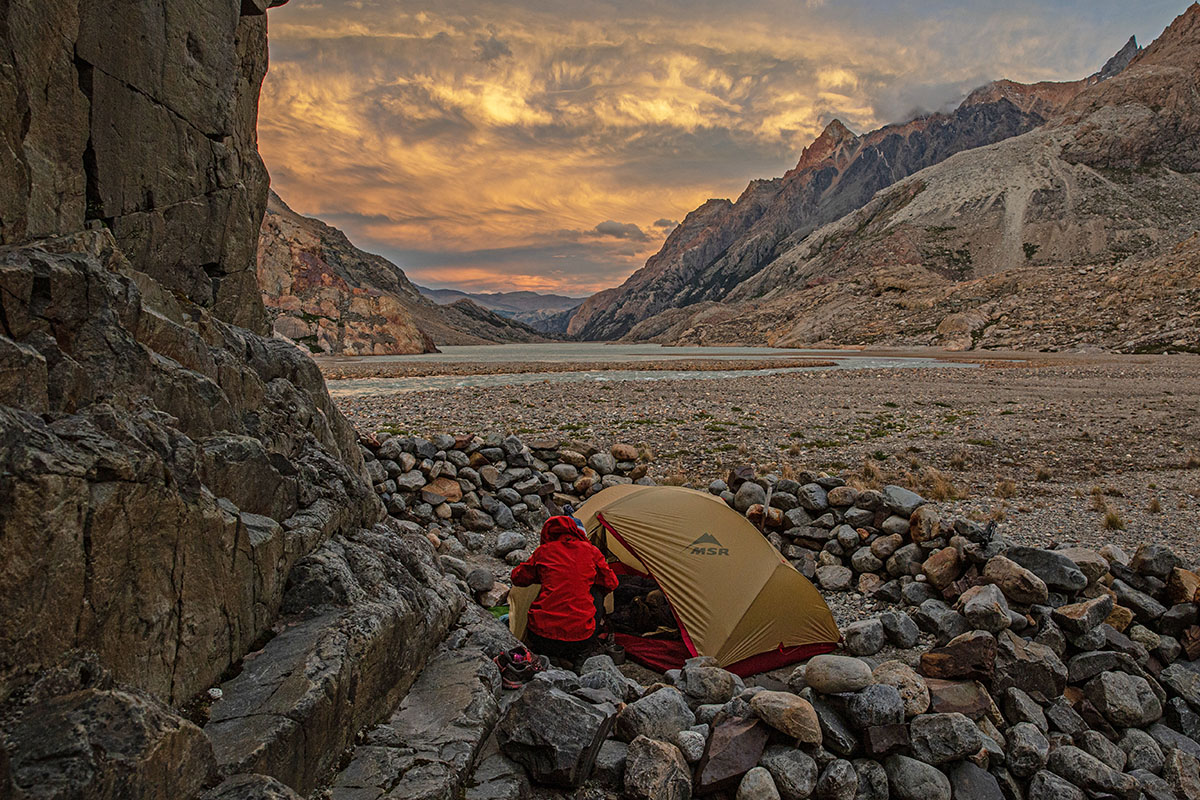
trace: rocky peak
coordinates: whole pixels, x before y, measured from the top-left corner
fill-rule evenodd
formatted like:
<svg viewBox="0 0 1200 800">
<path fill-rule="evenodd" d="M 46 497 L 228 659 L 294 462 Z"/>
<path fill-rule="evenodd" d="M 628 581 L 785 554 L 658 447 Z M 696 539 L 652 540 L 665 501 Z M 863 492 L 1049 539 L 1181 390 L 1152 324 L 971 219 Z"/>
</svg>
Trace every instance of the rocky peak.
<svg viewBox="0 0 1200 800">
<path fill-rule="evenodd" d="M 1103 80 L 1111 77 L 1123 71 L 1142 50 L 1137 44 L 1135 36 L 1131 36 L 1124 46 L 1105 63 L 1097 76 Z"/>
<path fill-rule="evenodd" d="M 795 170 L 804 170 L 831 158 L 845 143 L 857 141 L 857 137 L 839 119 L 834 119 L 827 125 L 819 136 L 809 146 L 804 149 Z"/>
</svg>

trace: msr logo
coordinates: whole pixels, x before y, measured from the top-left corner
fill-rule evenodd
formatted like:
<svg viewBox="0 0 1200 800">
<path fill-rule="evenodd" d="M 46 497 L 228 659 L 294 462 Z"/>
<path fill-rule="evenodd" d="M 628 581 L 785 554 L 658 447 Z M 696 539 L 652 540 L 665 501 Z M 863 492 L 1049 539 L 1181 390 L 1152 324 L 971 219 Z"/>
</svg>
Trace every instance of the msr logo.
<svg viewBox="0 0 1200 800">
<path fill-rule="evenodd" d="M 705 555 L 728 556 L 730 551 L 721 545 L 719 541 L 710 534 L 706 533 L 699 537 L 689 545 L 692 555 Z"/>
</svg>

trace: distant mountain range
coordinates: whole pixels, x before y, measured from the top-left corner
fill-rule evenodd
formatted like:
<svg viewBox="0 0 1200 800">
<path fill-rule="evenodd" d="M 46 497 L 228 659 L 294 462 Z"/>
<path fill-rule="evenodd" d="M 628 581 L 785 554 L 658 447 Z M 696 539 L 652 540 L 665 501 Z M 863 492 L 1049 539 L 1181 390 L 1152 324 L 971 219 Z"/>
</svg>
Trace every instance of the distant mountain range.
<svg viewBox="0 0 1200 800">
<path fill-rule="evenodd" d="M 1099 72 L 1075 82 L 1026 84 L 998 80 L 972 92 L 953 112 L 934 114 L 858 136 L 834 119 L 782 179 L 752 181 L 737 201 L 711 200 L 689 214 L 644 267 L 618 287 L 590 296 L 569 321 L 568 332 L 579 338 L 695 343 L 936 345 L 954 347 L 1095 347 L 1142 350 L 1195 344 L 1200 326 L 1196 232 L 1200 224 L 1200 111 L 1195 88 L 1200 82 L 1200 7 L 1194 4 L 1143 52 L 1132 38 Z"/>
<path fill-rule="evenodd" d="M 440 304 L 447 304 L 462 300 L 468 300 L 501 316 L 516 320 L 544 333 L 565 334 L 570 319 L 585 298 L 524 291 L 482 293 L 469 293 L 452 289 L 433 289 L 414 284 L 421 294 Z"/>
<path fill-rule="evenodd" d="M 380 256 L 366 252 L 353 245 L 341 231 L 317 219 L 296 214 L 272 190 L 260 232 L 257 257 L 258 283 L 274 332 L 297 342 L 315 353 L 338 355 L 386 355 L 437 351 L 435 346 L 546 341 L 542 334 L 519 321 L 494 313 L 465 298 L 443 306 L 423 296 L 399 267 Z"/>
</svg>

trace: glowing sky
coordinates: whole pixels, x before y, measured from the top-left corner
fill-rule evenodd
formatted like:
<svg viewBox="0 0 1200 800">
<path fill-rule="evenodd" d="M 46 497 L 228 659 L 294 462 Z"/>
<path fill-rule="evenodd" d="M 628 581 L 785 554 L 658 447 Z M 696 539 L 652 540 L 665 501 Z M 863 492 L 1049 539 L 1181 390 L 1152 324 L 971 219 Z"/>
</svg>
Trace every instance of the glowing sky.
<svg viewBox="0 0 1200 800">
<path fill-rule="evenodd" d="M 654 253 L 677 220 L 709 197 L 736 197 L 751 178 L 778 176 L 795 164 L 801 150 L 835 116 L 857 133 L 957 102 L 968 90 L 997 77 L 1025 81 L 1075 79 L 1093 72 L 1133 34 L 1145 45 L 1188 5 L 1185 0 L 1165 2 L 844 2 L 812 0 L 517 0 L 505 2 L 446 0 L 294 0 L 270 13 L 271 65 L 260 103 L 259 144 L 277 191 L 294 209 L 337 225 L 359 246 L 392 259 L 420 284 L 476 290 L 531 289 L 581 295 L 619 283 Z"/>
</svg>

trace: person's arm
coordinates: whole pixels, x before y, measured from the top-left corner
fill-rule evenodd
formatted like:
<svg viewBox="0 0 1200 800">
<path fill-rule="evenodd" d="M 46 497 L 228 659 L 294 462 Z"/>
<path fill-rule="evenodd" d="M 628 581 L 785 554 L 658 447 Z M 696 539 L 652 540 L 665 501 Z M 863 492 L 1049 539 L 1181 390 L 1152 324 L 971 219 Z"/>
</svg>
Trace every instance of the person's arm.
<svg viewBox="0 0 1200 800">
<path fill-rule="evenodd" d="M 529 559 L 513 568 L 511 575 L 512 585 L 519 587 L 526 587 L 540 582 L 540 573 L 539 564 L 537 563 L 540 547 L 533 552 Z"/>
<path fill-rule="evenodd" d="M 596 567 L 596 577 L 594 583 L 600 586 L 607 592 L 611 592 L 616 589 L 619 583 L 617 576 L 610 566 L 602 553 L 596 548 L 594 555 L 594 559 Z"/>
</svg>

